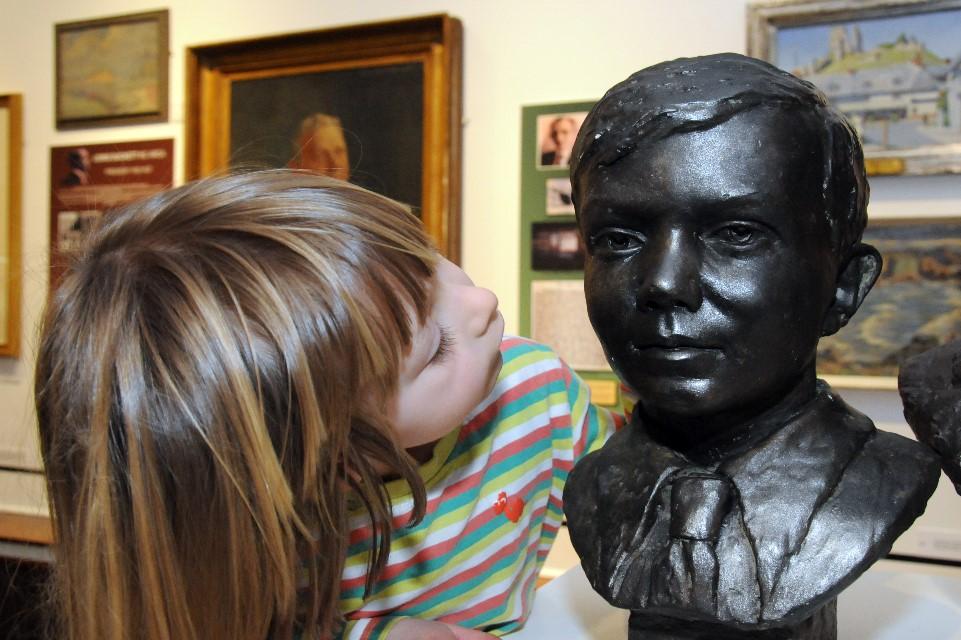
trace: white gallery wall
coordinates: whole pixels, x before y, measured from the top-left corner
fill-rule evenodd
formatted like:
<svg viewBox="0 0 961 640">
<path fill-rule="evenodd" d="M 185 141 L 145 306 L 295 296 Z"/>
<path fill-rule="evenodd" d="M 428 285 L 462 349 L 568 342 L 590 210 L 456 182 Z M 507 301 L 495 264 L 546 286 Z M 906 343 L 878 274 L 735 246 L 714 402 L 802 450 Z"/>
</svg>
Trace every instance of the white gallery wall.
<svg viewBox="0 0 961 640">
<path fill-rule="evenodd" d="M 464 28 L 463 89 L 463 265 L 476 282 L 497 292 L 510 332 L 518 326 L 520 111 L 522 105 L 596 99 L 610 86 L 641 67 L 666 59 L 724 51 L 745 52 L 745 3 L 741 0 L 551 0 L 260 0 L 169 0 L 165 3 L 146 0 L 0 0 L 0 93 L 20 93 L 24 95 L 23 300 L 23 355 L 17 360 L 0 360 L 0 467 L 39 467 L 31 402 L 36 327 L 46 295 L 49 200 L 49 147 L 54 146 L 163 138 L 175 139 L 175 177 L 182 182 L 184 141 L 184 50 L 188 46 L 441 12 L 460 18 Z M 54 127 L 54 23 L 168 8 L 170 12 L 170 122 L 161 124 L 57 132 Z M 961 215 L 961 177 L 889 178 L 872 182 L 872 216 Z M 943 483 L 927 514 L 904 539 L 898 550 L 961 558 L 961 500 Z M 44 510 L 40 477 L 0 470 L 0 510 L 36 513 Z M 889 392 L 841 392 L 847 399 L 874 418 L 880 427 L 906 432 L 896 394 Z"/>
</svg>

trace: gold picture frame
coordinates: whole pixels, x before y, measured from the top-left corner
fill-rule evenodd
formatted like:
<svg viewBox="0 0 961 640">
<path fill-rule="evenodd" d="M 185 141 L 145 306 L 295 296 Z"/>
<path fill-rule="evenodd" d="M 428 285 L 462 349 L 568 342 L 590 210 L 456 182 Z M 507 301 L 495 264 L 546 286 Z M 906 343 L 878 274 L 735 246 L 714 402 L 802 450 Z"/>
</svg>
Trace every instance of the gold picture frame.
<svg viewBox="0 0 961 640">
<path fill-rule="evenodd" d="M 187 51 L 186 168 L 188 180 L 240 167 L 293 166 L 305 123 L 316 117 L 336 123 L 338 138 L 346 142 L 350 180 L 412 205 L 441 252 L 456 263 L 460 256 L 461 22 L 445 14 L 190 47 Z"/>
<path fill-rule="evenodd" d="M 169 11 L 156 11 L 65 23 L 55 24 L 56 64 L 56 125 L 58 129 L 73 129 L 90 127 L 166 122 L 168 115 Z"/>
<path fill-rule="evenodd" d="M 0 95 L 0 357 L 18 357 L 20 342 L 21 248 L 22 147 L 22 97 L 18 94 Z"/>
</svg>

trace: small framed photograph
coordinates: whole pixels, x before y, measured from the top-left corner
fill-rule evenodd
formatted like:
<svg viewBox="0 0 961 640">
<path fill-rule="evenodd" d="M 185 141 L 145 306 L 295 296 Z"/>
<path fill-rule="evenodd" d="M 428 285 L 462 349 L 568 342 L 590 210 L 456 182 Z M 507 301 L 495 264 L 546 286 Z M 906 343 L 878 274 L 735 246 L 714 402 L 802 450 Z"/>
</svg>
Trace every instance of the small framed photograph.
<svg viewBox="0 0 961 640">
<path fill-rule="evenodd" d="M 19 355 L 20 330 L 21 254 L 22 152 L 23 141 L 22 126 L 22 97 L 18 94 L 0 95 L 0 357 L 15 357 Z"/>
<path fill-rule="evenodd" d="M 864 241 L 876 247 L 883 256 L 883 271 L 859 310 L 837 334 L 821 339 L 818 350 L 818 372 L 835 386 L 896 390 L 899 367 L 907 358 L 939 345 L 961 338 L 961 218 L 873 219 L 864 233 Z"/>
<path fill-rule="evenodd" d="M 456 18 L 439 15 L 191 47 L 187 52 L 187 176 L 193 178 L 238 167 L 288 167 L 313 171 L 354 183 L 412 206 L 442 253 L 455 262 L 459 260 L 460 236 L 461 26 Z"/>
<path fill-rule="evenodd" d="M 566 168 L 569 164 L 571 151 L 578 131 L 587 115 L 585 111 L 581 112 L 544 114 L 537 117 L 537 137 L 538 141 L 536 163 L 537 167 L 545 169 Z"/>
<path fill-rule="evenodd" d="M 548 178 L 546 181 L 546 199 L 545 210 L 548 215 L 573 215 L 575 210 L 572 198 L 572 186 L 569 177 L 563 177 L 561 178 Z"/>
<path fill-rule="evenodd" d="M 56 24 L 55 29 L 56 69 L 56 127 L 62 129 L 163 122 L 168 118 L 169 13 L 164 10 L 75 22 Z"/>
<path fill-rule="evenodd" d="M 585 251 L 576 223 L 552 222 L 541 222 L 532 224 L 531 268 L 535 270 L 550 271 L 569 271 L 584 270 Z"/>
<path fill-rule="evenodd" d="M 961 38 L 961 0 L 929 0 L 922 2 L 907 0 L 808 0 L 748 5 L 748 52 L 816 85 L 845 114 L 861 136 L 869 175 L 917 175 L 961 172 L 961 74 L 959 70 L 959 42 Z"/>
</svg>

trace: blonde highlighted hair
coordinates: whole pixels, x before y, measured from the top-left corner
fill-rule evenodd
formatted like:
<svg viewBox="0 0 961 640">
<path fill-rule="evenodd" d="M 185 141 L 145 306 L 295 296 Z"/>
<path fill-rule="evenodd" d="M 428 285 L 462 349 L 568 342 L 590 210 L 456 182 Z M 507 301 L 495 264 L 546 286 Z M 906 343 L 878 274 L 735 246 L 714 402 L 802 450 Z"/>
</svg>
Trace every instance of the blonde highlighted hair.
<svg viewBox="0 0 961 640">
<path fill-rule="evenodd" d="M 412 461 L 395 442 L 384 417 L 416 319 L 426 318 L 435 254 L 418 221 L 400 204 L 345 183 L 304 172 L 277 170 L 203 180 L 161 194 L 108 215 L 77 257 L 47 307 L 36 371 L 36 406 L 55 529 L 60 636 L 72 640 L 181 640 L 290 638 L 295 631 L 322 638 L 336 629 L 339 586 L 346 549 L 348 499 L 355 495 L 367 508 L 378 544 L 369 561 L 368 588 L 385 563 L 390 541 L 390 503 L 377 469 L 392 468 L 415 490 L 415 520 L 423 513 L 424 489 Z"/>
</svg>

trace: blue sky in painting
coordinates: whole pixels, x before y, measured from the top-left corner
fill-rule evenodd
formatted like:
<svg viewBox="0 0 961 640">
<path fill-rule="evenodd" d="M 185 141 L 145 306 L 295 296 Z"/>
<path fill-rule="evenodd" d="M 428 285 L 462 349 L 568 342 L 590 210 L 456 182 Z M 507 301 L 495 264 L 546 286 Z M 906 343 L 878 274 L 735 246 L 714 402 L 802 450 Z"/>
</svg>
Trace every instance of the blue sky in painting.
<svg viewBox="0 0 961 640">
<path fill-rule="evenodd" d="M 880 44 L 892 42 L 902 33 L 915 37 L 926 45 L 929 50 L 942 58 L 956 58 L 961 52 L 961 10 L 954 9 L 907 16 L 903 16 L 779 29 L 777 33 L 777 66 L 788 70 L 808 64 L 814 59 L 827 53 L 830 29 L 837 24 L 858 25 L 862 34 L 864 48 L 868 50 Z"/>
</svg>

